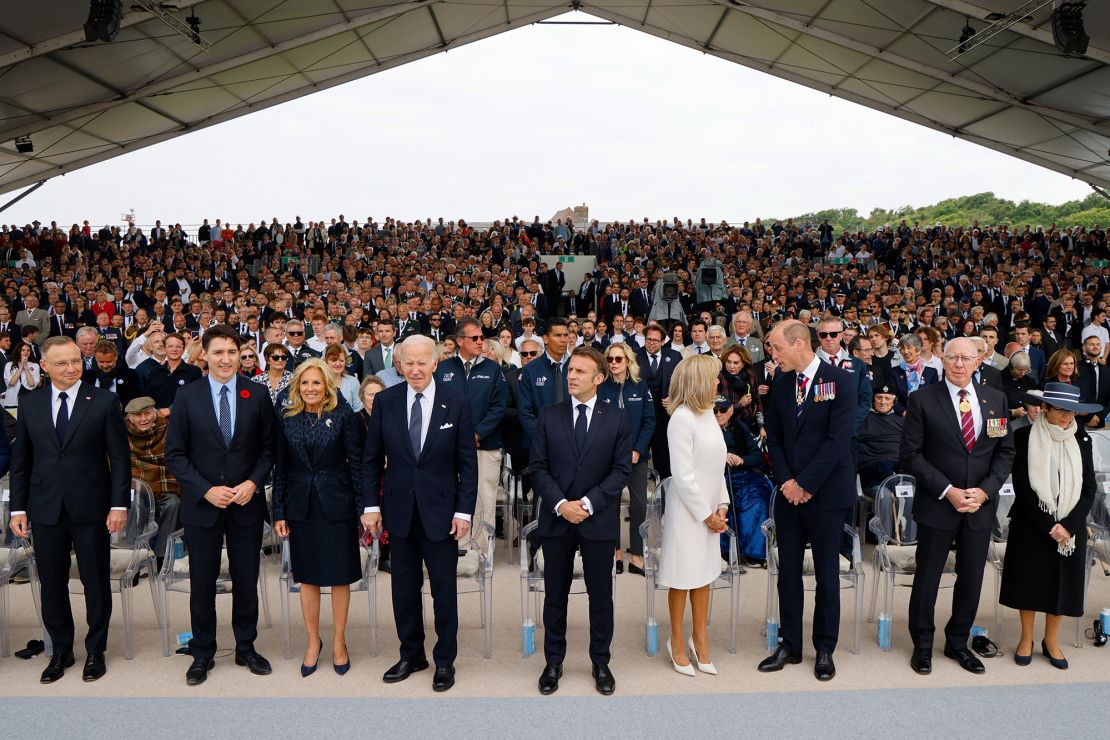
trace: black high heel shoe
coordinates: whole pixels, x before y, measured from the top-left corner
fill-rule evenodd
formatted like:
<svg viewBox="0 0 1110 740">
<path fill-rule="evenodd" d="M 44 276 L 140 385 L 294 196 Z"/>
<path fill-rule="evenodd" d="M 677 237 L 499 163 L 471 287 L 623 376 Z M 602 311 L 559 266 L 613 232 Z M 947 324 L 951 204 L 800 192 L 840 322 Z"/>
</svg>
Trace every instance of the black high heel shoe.
<svg viewBox="0 0 1110 740">
<path fill-rule="evenodd" d="M 333 667 L 336 673 L 341 676 L 345 675 L 349 671 L 351 666 L 351 662 L 348 650 L 348 657 L 347 661 L 343 664 L 337 664 L 333 662 Z"/>
<path fill-rule="evenodd" d="M 1052 666 L 1061 670 L 1065 670 L 1070 667 L 1066 658 L 1057 659 L 1052 657 L 1046 646 L 1046 644 L 1042 639 L 1042 653 L 1049 661 Z"/>
<path fill-rule="evenodd" d="M 322 651 L 322 638 L 319 643 L 319 649 L 317 659 L 317 663 L 307 667 L 303 662 L 300 667 L 300 671 L 302 678 L 312 675 L 316 670 L 318 665 L 319 655 Z"/>
<path fill-rule="evenodd" d="M 617 559 L 615 565 L 615 572 L 618 574 L 623 574 L 624 570 L 624 564 L 623 559 Z"/>
</svg>

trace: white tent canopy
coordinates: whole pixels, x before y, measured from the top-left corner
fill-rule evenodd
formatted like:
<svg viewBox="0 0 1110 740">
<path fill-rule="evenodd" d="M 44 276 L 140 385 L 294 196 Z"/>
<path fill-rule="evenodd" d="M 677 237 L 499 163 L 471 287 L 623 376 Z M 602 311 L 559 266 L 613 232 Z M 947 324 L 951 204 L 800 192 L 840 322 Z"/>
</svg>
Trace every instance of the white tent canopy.
<svg viewBox="0 0 1110 740">
<path fill-rule="evenodd" d="M 1090 1 L 1084 16 L 1090 46 L 1085 57 L 1065 57 L 1053 46 L 1049 2 L 1018 23 L 953 61 L 950 54 L 967 22 L 979 32 L 987 27 L 989 13 L 1006 14 L 1025 4 L 1020 0 L 773 0 L 603 0 L 552 4 L 552 0 L 185 0 L 166 4 L 180 22 L 192 11 L 202 19 L 201 35 L 212 46 L 206 51 L 136 5 L 125 2 L 122 29 L 114 43 L 86 43 L 81 29 L 90 8 L 87 0 L 0 1 L 0 104 L 0 194 L 168 139 L 509 30 L 577 10 L 906 119 L 1096 185 L 1110 187 L 1110 1 Z M 13 140 L 29 135 L 34 152 L 18 154 Z"/>
</svg>

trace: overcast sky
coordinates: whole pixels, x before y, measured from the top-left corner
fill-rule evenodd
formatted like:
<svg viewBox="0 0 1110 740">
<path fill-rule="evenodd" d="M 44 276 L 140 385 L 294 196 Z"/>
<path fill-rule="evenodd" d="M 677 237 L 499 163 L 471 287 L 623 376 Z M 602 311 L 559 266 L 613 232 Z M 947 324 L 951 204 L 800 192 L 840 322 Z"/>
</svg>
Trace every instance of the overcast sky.
<svg viewBox="0 0 1110 740">
<path fill-rule="evenodd" d="M 1087 184 L 836 98 L 620 26 L 537 25 L 513 31 L 169 141 L 49 181 L 42 189 L 0 215 L 0 222 L 119 223 L 120 214 L 134 208 L 141 225 L 161 221 L 195 225 L 205 218 L 245 223 L 258 220 L 327 219 L 342 212 L 349 218 L 463 218 L 476 223 L 509 216 L 546 219 L 561 208 L 587 202 L 591 216 L 602 220 L 681 217 L 736 221 L 787 216 L 826 208 L 855 207 L 865 214 L 875 207 L 926 205 L 948 197 L 991 191 L 1002 197 L 1058 203 L 1090 194 Z M 581 12 L 566 19 L 588 20 Z"/>
</svg>

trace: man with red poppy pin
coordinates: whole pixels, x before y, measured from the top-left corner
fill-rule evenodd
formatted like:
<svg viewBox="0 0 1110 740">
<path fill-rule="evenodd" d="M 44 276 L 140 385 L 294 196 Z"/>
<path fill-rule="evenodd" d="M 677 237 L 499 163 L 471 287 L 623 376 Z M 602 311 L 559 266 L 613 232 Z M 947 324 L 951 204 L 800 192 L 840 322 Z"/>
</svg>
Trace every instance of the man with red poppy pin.
<svg viewBox="0 0 1110 740">
<path fill-rule="evenodd" d="M 205 332 L 202 343 L 210 373 L 206 379 L 187 384 L 177 393 L 167 435 L 166 464 L 181 485 L 181 520 L 190 557 L 190 607 L 192 635 L 189 645 L 193 661 L 185 676 L 189 686 L 205 682 L 216 651 L 216 585 L 221 565 L 221 551 L 226 544 L 233 593 L 232 622 L 235 639 L 235 663 L 261 676 L 271 672 L 270 663 L 253 649 L 257 632 L 259 555 L 267 509 L 262 491 L 273 462 L 272 452 L 275 441 L 276 418 L 268 393 L 239 374 L 239 340 L 233 329 L 219 324 Z"/>
</svg>

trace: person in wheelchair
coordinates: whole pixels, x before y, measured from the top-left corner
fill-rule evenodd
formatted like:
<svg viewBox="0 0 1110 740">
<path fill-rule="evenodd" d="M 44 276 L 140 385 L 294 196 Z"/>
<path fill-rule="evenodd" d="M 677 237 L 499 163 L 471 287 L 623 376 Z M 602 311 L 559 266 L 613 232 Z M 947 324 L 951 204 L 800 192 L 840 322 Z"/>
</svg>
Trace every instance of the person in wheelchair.
<svg viewBox="0 0 1110 740">
<path fill-rule="evenodd" d="M 904 418 L 893 412 L 897 398 L 895 391 L 889 384 L 883 384 L 875 390 L 872 400 L 872 407 L 860 428 L 857 446 L 857 462 L 861 485 L 865 491 L 879 486 L 882 481 L 894 473 L 898 465 L 903 422 Z"/>
<path fill-rule="evenodd" d="M 768 503 L 774 488 L 768 477 L 768 468 L 764 454 L 750 428 L 735 412 L 735 408 L 725 396 L 717 396 L 714 406 L 715 419 L 721 428 L 727 449 L 726 470 L 732 502 L 727 521 L 737 536 L 742 563 L 746 566 L 766 568 L 766 541 L 759 527 L 768 515 Z M 727 535 L 721 535 L 722 557 L 727 559 L 729 543 Z"/>
</svg>

